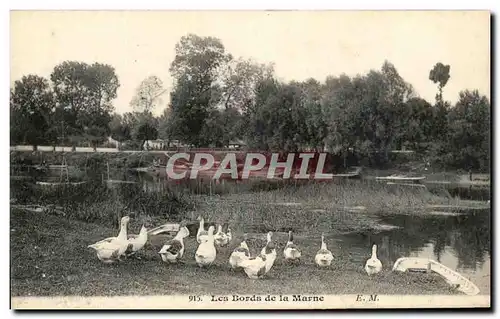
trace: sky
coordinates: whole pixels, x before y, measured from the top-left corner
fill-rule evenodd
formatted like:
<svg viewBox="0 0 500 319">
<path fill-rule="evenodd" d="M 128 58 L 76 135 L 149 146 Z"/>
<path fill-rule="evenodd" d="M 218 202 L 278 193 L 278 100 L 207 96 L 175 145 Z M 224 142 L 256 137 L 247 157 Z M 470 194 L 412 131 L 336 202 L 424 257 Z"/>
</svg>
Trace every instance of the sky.
<svg viewBox="0 0 500 319">
<path fill-rule="evenodd" d="M 455 103 L 461 90 L 476 89 L 490 98 L 490 13 L 485 11 L 233 11 L 12 11 L 11 16 L 11 34 L 10 45 L 11 83 L 28 74 L 36 74 L 48 78 L 55 65 L 67 60 L 107 63 L 114 67 L 121 84 L 113 103 L 118 113 L 133 111 L 129 104 L 140 81 L 153 74 L 162 80 L 167 91 L 163 98 L 163 105 L 154 112 L 159 115 L 167 105 L 172 82 L 168 69 L 175 56 L 175 45 L 182 36 L 192 33 L 202 36 L 213 36 L 220 39 L 229 53 L 236 57 L 250 58 L 261 63 L 274 63 L 277 77 L 285 81 L 313 78 L 323 82 L 327 76 L 364 74 L 373 69 L 380 69 L 385 59 L 394 64 L 402 77 L 411 84 L 419 95 L 429 101 L 434 101 L 438 86 L 428 79 L 430 69 L 438 62 L 451 65 L 451 77 L 444 90 L 444 99 Z"/>
</svg>

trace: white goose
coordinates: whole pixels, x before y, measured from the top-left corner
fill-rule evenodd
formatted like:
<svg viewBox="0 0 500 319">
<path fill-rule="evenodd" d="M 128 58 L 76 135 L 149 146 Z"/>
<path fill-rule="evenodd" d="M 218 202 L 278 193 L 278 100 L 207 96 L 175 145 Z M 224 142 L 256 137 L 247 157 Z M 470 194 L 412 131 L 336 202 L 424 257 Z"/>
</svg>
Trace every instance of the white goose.
<svg viewBox="0 0 500 319">
<path fill-rule="evenodd" d="M 163 261 L 165 262 L 176 263 L 182 258 L 184 253 L 185 247 L 183 239 L 189 236 L 189 231 L 186 226 L 182 226 L 174 238 L 166 243 L 159 252 Z"/>
<path fill-rule="evenodd" d="M 128 246 L 124 254 L 128 257 L 132 256 L 133 255 L 138 251 L 144 247 L 147 241 L 148 237 L 148 232 L 144 224 L 141 228 L 140 232 L 137 236 L 133 234 L 128 236 Z M 140 259 L 140 256 L 136 258 Z"/>
<path fill-rule="evenodd" d="M 327 249 L 327 245 L 324 240 L 324 235 L 322 232 L 321 238 L 322 244 L 321 242 L 321 247 L 318 251 L 315 257 L 315 263 L 320 267 L 324 267 L 329 266 L 334 258 L 333 254 Z"/>
<path fill-rule="evenodd" d="M 248 277 L 252 279 L 258 279 L 263 278 L 266 273 L 266 255 L 264 255 L 260 254 L 259 256 L 247 259 L 241 260 L 239 264 L 244 270 Z"/>
<path fill-rule="evenodd" d="M 198 229 L 196 238 L 198 243 L 200 244 L 208 239 L 208 233 L 204 228 L 204 218 L 200 216 L 198 217 L 199 223 L 199 227 Z"/>
<path fill-rule="evenodd" d="M 366 271 L 368 275 L 373 275 L 379 273 L 382 269 L 382 265 L 381 261 L 377 258 L 377 245 L 374 244 L 372 247 L 372 253 L 371 258 L 367 260 L 365 267 L 365 271 Z"/>
<path fill-rule="evenodd" d="M 261 255 L 265 255 L 266 257 L 265 264 L 266 262 L 266 274 L 271 269 L 275 261 L 277 256 L 276 247 L 275 243 L 272 241 L 272 237 L 273 233 L 268 231 L 267 236 L 267 243 L 265 247 L 261 250 Z"/>
<path fill-rule="evenodd" d="M 212 264 L 216 257 L 216 249 L 214 243 L 214 230 L 215 230 L 214 226 L 210 226 L 208 232 L 207 240 L 201 242 L 195 254 L 195 259 L 199 267 L 207 267 Z"/>
<path fill-rule="evenodd" d="M 292 231 L 289 231 L 289 238 L 284 250 L 284 254 L 285 260 L 290 261 L 300 261 L 301 253 L 299 249 L 298 250 L 298 246 L 293 243 L 293 236 Z"/>
<path fill-rule="evenodd" d="M 96 251 L 98 259 L 105 263 L 109 264 L 119 260 L 121 261 L 120 257 L 124 254 L 128 246 L 127 233 L 127 227 L 130 220 L 129 216 L 125 216 L 121 218 L 120 231 L 117 237 L 110 237 L 100 241 L 88 246 Z"/>
<path fill-rule="evenodd" d="M 247 240 L 247 234 L 243 234 L 244 238 L 243 240 L 238 247 L 235 248 L 231 254 L 229 259 L 229 263 L 232 269 L 236 269 L 236 268 L 240 267 L 240 262 L 242 261 L 250 258 L 250 253 L 249 248 L 246 242 Z"/>
<path fill-rule="evenodd" d="M 223 247 L 227 245 L 228 244 L 226 232 L 225 234 L 222 230 L 222 225 L 219 224 L 217 233 L 214 236 L 215 244 L 220 247 Z"/>
</svg>

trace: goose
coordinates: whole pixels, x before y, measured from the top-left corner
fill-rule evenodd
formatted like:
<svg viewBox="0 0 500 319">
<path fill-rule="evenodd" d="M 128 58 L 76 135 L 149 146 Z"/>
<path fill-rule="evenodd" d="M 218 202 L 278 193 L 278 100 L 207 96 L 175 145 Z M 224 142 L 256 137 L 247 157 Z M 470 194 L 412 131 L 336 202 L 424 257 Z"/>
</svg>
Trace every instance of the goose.
<svg viewBox="0 0 500 319">
<path fill-rule="evenodd" d="M 208 237 L 208 233 L 204 228 L 204 218 L 200 216 L 198 217 L 199 223 L 199 227 L 198 229 L 196 238 L 198 243 L 200 244 L 205 241 L 206 241 Z"/>
<path fill-rule="evenodd" d="M 143 225 L 138 235 L 128 235 L 128 246 L 124 254 L 127 258 L 131 256 L 136 254 L 135 253 L 144 247 L 147 241 L 148 237 L 148 232 L 145 226 Z M 138 257 L 136 258 L 140 259 L 142 258 Z"/>
<path fill-rule="evenodd" d="M 174 238 L 166 243 L 161 249 L 159 253 L 161 257 L 164 262 L 177 263 L 182 258 L 184 253 L 185 247 L 183 239 L 189 236 L 189 231 L 186 226 L 182 226 L 179 230 Z"/>
<path fill-rule="evenodd" d="M 293 243 L 293 236 L 292 231 L 289 231 L 289 238 L 287 243 L 283 252 L 284 254 L 285 260 L 290 261 L 300 261 L 301 253 L 299 249 L 298 250 L 298 246 Z"/>
<path fill-rule="evenodd" d="M 379 273 L 382 269 L 382 265 L 381 261 L 377 258 L 377 246 L 375 243 L 372 247 L 372 253 L 371 258 L 367 260 L 365 267 L 365 269 L 368 275 L 373 275 Z"/>
<path fill-rule="evenodd" d="M 264 255 L 260 254 L 259 256 L 247 259 L 241 260 L 239 264 L 244 270 L 244 271 L 250 279 L 258 279 L 263 278 L 266 273 L 266 259 L 267 261 L 266 255 Z"/>
<path fill-rule="evenodd" d="M 220 247 L 224 247 L 228 245 L 233 237 L 231 233 L 231 229 L 227 226 L 227 223 L 225 223 L 224 226 L 219 225 L 219 229 L 217 233 L 216 235 L 215 233 L 215 244 Z M 228 229 L 227 230 L 226 234 L 223 230 L 224 229 Z"/>
<path fill-rule="evenodd" d="M 214 237 L 215 243 L 217 246 L 222 247 L 226 246 L 229 242 L 227 238 L 227 234 L 222 231 L 222 225 L 218 225 L 218 230 Z"/>
<path fill-rule="evenodd" d="M 272 241 L 272 237 L 273 233 L 268 231 L 267 236 L 267 243 L 265 247 L 261 249 L 261 255 L 265 255 L 266 257 L 265 264 L 266 262 L 266 274 L 271 269 L 276 259 L 277 255 L 275 243 Z"/>
<path fill-rule="evenodd" d="M 216 251 L 214 243 L 214 233 L 215 227 L 210 225 L 208 232 L 207 240 L 200 243 L 197 250 L 195 254 L 195 259 L 199 267 L 210 266 L 216 258 Z"/>
<path fill-rule="evenodd" d="M 120 229 L 118 236 L 112 237 L 107 238 L 88 246 L 96 251 L 98 259 L 103 262 L 107 264 L 113 263 L 116 261 L 121 261 L 120 257 L 124 254 L 128 247 L 127 231 L 127 227 L 130 220 L 130 216 L 125 216 L 121 218 Z"/>
<path fill-rule="evenodd" d="M 321 239 L 321 247 L 316 254 L 315 259 L 315 263 L 320 267 L 324 267 L 329 266 L 334 258 L 333 254 L 327 249 L 327 245 L 324 240 L 324 235 L 322 232 Z"/>
<path fill-rule="evenodd" d="M 240 267 L 240 262 L 242 261 L 250 258 L 250 252 L 247 243 L 246 244 L 247 238 L 247 234 L 243 234 L 244 239 L 243 240 L 238 247 L 235 248 L 231 254 L 229 259 L 229 263 L 231 267 L 231 269 L 235 269 L 239 267 Z"/>
</svg>

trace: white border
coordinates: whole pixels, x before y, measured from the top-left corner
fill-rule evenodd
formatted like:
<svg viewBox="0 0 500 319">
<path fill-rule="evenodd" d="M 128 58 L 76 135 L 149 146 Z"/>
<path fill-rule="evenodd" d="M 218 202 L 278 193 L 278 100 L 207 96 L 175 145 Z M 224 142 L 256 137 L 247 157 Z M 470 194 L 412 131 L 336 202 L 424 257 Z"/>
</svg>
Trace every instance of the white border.
<svg viewBox="0 0 500 319">
<path fill-rule="evenodd" d="M 311 302 L 301 302 L 293 301 L 292 295 L 287 295 L 289 302 L 279 301 L 279 296 L 274 295 L 277 301 L 265 301 L 266 295 L 259 295 L 261 301 L 250 301 L 244 302 L 232 301 L 232 295 L 225 296 L 230 301 L 220 302 L 212 302 L 210 296 L 202 296 L 204 302 L 190 302 L 188 295 L 177 295 L 175 296 L 136 296 L 114 297 L 50 297 L 46 298 L 34 297 L 17 297 L 12 299 L 12 307 L 19 309 L 48 309 L 56 308 L 65 309 L 69 307 L 81 309 L 177 309 L 185 310 L 190 309 L 312 309 L 349 309 L 412 308 L 427 308 L 431 307 L 448 308 L 473 307 L 482 308 L 491 306 L 490 296 L 480 295 L 476 296 L 446 295 L 407 295 L 403 296 L 391 295 L 377 295 L 371 302 L 368 296 L 358 297 L 361 295 L 325 295 L 323 301 Z M 364 297 L 363 301 L 357 300 Z"/>
<path fill-rule="evenodd" d="M 381 0 L 377 1 L 361 0 L 352 0 L 340 2 L 333 4 L 315 0 L 302 1 L 256 0 L 245 3 L 234 1 L 223 1 L 219 0 L 213 1 L 155 1 L 147 0 L 135 1 L 131 0 L 113 1 L 96 0 L 78 1 L 56 1 L 52 0 L 40 1 L 28 1 L 16 1 L 10 5 L 4 5 L 9 2 L 1 2 L 2 9 L 2 37 L 3 47 L 9 47 L 9 10 L 26 10 L 30 9 L 55 10 L 73 9 L 88 10 L 109 10 L 132 9 L 138 10 L 157 9 L 212 9 L 234 9 L 258 10 L 267 9 L 317 10 L 324 9 L 351 10 L 376 10 L 393 9 L 406 10 L 410 9 L 433 10 L 443 9 L 447 10 L 468 9 L 486 9 L 498 12 L 499 1 L 495 0 L 453 1 L 422 0 L 413 2 L 392 0 L 393 1 Z M 1 90 L 2 98 L 5 104 L 2 108 L 4 115 L 0 117 L 6 134 L 3 135 L 1 151 L 5 152 L 1 158 L 3 162 L 0 167 L 5 177 L 9 174 L 8 170 L 9 162 L 7 162 L 8 126 L 8 111 L 7 102 L 9 93 L 7 89 L 11 79 L 6 71 L 3 78 L 4 90 Z M 9 251 L 9 232 L 5 226 L 2 235 L 3 237 L 4 251 Z M 10 51 L 5 50 L 3 61 L 5 70 L 10 70 L 9 59 Z M 5 284 L 2 293 L 3 301 L 10 297 L 9 284 Z M 10 259 L 3 258 L 2 269 L 5 275 L 8 271 Z M 4 212 L 10 211 L 7 206 L 9 202 L 7 192 L 3 194 L 2 202 L 5 206 Z M 3 213 L 4 225 L 8 225 L 8 214 Z M 500 138 L 497 134 L 498 128 L 494 132 L 496 139 Z M 495 218 L 495 230 L 497 225 L 499 218 Z M 12 316 L 13 312 L 7 312 L 7 316 Z M 494 40 L 498 40 L 497 32 Z M 498 247 L 497 241 L 494 247 Z M 349 312 L 349 316 L 355 315 Z M 465 313 L 469 317 L 471 313 Z M 410 313 L 404 316 L 412 316 Z M 210 316 L 208 313 L 203 316 Z M 6 307 L 1 307 L 5 311 Z M 237 314 L 241 316 L 245 314 Z M 333 314 L 337 316 L 341 314 Z"/>
</svg>

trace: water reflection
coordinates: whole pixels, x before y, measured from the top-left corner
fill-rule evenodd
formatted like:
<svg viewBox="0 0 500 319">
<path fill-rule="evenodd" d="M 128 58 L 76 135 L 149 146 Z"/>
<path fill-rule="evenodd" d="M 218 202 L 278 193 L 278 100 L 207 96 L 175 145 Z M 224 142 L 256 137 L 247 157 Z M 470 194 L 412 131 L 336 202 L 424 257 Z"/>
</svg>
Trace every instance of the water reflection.
<svg viewBox="0 0 500 319">
<path fill-rule="evenodd" d="M 349 247 L 351 258 L 358 262 L 363 262 L 369 254 L 369 248 L 372 243 L 378 243 L 379 247 L 378 254 L 381 261 L 390 268 L 399 257 L 420 257 L 434 259 L 472 279 L 482 291 L 489 290 L 489 268 L 491 252 L 490 229 L 490 210 L 484 211 L 469 211 L 457 216 L 417 216 L 401 215 L 381 216 L 382 223 L 398 226 L 401 228 L 375 233 L 350 234 L 340 239 L 342 246 Z"/>
</svg>

